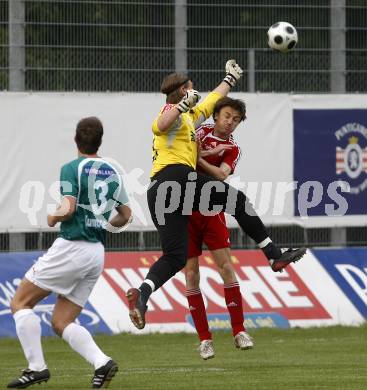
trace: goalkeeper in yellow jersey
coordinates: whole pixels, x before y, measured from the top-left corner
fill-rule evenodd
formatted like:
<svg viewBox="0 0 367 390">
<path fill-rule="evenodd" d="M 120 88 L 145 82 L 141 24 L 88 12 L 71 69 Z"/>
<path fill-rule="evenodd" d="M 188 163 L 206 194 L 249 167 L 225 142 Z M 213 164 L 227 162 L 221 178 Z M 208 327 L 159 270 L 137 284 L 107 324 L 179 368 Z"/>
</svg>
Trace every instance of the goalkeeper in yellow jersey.
<svg viewBox="0 0 367 390">
<path fill-rule="evenodd" d="M 153 164 L 151 174 L 151 183 L 147 192 L 148 204 L 152 219 L 160 235 L 163 254 L 151 267 L 145 279 L 139 288 L 132 288 L 127 291 L 127 297 L 129 304 L 129 314 L 132 322 L 139 329 L 144 328 L 148 300 L 151 294 L 185 266 L 187 258 L 188 244 L 188 216 L 195 210 L 204 215 L 211 215 L 223 211 L 233 216 L 245 233 L 251 237 L 263 251 L 274 272 L 282 271 L 287 265 L 300 259 L 306 252 L 306 248 L 282 250 L 274 245 L 269 236 L 265 227 L 244 194 L 225 183 L 196 171 L 198 148 L 195 137 L 195 130 L 204 121 L 212 115 L 215 104 L 221 97 L 226 96 L 240 78 L 243 72 L 235 60 L 228 60 L 225 66 L 226 75 L 220 84 L 199 104 L 200 96 L 193 88 L 193 84 L 190 78 L 184 74 L 174 73 L 166 76 L 161 85 L 161 92 L 166 95 L 166 103 L 153 123 Z"/>
</svg>

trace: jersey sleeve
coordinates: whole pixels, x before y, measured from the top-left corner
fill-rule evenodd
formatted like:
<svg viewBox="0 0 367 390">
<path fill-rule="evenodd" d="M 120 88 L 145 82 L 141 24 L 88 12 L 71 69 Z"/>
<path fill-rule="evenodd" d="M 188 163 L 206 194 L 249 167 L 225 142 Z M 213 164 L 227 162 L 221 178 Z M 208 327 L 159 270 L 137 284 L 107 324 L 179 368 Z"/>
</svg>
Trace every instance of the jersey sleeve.
<svg viewBox="0 0 367 390">
<path fill-rule="evenodd" d="M 212 92 L 208 94 L 208 95 L 202 102 L 198 104 L 191 110 L 189 112 L 192 117 L 194 123 L 194 127 L 197 128 L 207 119 L 212 115 L 214 108 L 215 105 L 218 100 L 223 97 L 222 95 L 216 92 Z"/>
<path fill-rule="evenodd" d="M 197 141 L 201 142 L 202 141 L 206 134 L 205 130 L 201 125 L 200 127 L 196 129 L 195 137 Z"/>
<path fill-rule="evenodd" d="M 158 134 L 161 133 L 161 132 L 158 127 L 157 122 L 159 117 L 166 112 L 171 110 L 176 106 L 172 104 L 165 104 L 160 111 L 158 115 L 154 120 L 152 124 L 152 130 L 154 134 Z M 176 122 L 171 125 L 173 126 L 178 123 L 178 119 Z"/>
<path fill-rule="evenodd" d="M 72 196 L 76 198 L 77 198 L 79 189 L 79 187 L 76 170 L 70 165 L 72 164 L 66 164 L 61 168 L 60 179 L 60 192 L 62 196 Z"/>
<path fill-rule="evenodd" d="M 223 164 L 223 162 L 226 163 L 231 169 L 231 174 L 233 174 L 239 160 L 241 156 L 241 151 L 239 147 L 237 146 L 232 149 L 226 152 L 222 161 Z"/>
</svg>

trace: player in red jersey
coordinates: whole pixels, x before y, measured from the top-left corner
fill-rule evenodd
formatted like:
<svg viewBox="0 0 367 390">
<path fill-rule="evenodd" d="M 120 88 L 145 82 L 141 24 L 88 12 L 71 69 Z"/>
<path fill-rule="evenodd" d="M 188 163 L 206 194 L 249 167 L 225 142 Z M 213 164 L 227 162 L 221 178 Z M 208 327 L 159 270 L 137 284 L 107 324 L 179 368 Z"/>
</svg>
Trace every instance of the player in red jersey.
<svg viewBox="0 0 367 390">
<path fill-rule="evenodd" d="M 224 283 L 224 292 L 226 304 L 230 315 L 235 346 L 243 350 L 253 348 L 253 341 L 244 328 L 243 321 L 242 297 L 237 279 L 231 263 L 230 252 L 230 240 L 224 213 L 211 216 L 205 216 L 196 211 L 189 218 L 189 239 L 188 260 L 185 270 L 188 305 L 200 340 L 199 353 L 204 360 L 215 357 L 211 334 L 208 323 L 203 298 L 199 286 L 200 277 L 198 257 L 201 255 L 203 242 L 207 245 L 217 266 Z M 246 117 L 246 107 L 244 101 L 224 97 L 217 102 L 213 114 L 214 124 L 203 125 L 197 130 L 196 137 L 201 150 L 197 169 L 219 180 L 225 180 L 235 169 L 242 152 L 231 134 Z"/>
</svg>

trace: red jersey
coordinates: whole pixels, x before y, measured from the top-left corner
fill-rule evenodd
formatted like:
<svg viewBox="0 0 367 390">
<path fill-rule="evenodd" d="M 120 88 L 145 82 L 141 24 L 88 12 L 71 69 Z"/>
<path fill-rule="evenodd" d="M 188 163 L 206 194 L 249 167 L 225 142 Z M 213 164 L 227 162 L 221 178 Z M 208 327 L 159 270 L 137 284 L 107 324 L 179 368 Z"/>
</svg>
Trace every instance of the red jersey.
<svg viewBox="0 0 367 390">
<path fill-rule="evenodd" d="M 231 168 L 231 173 L 233 173 L 238 162 L 241 156 L 241 152 L 240 148 L 231 134 L 228 140 L 224 140 L 218 137 L 213 134 L 214 128 L 214 124 L 206 124 L 199 127 L 196 132 L 196 139 L 200 141 L 202 150 L 209 150 L 213 149 L 220 144 L 224 144 L 233 145 L 233 148 L 228 150 L 223 151 L 219 154 L 208 156 L 203 157 L 207 162 L 215 166 L 219 167 L 223 161 L 225 163 Z M 200 167 L 196 168 L 200 171 Z"/>
<path fill-rule="evenodd" d="M 196 257 L 201 255 L 203 241 L 210 251 L 230 247 L 230 237 L 226 224 L 224 212 L 211 216 L 204 216 L 198 211 L 194 211 L 189 218 L 188 229 L 189 235 L 188 258 Z M 224 162 L 231 168 L 231 173 L 233 173 L 241 155 L 241 151 L 231 134 L 227 141 L 213 135 L 214 128 L 214 124 L 206 124 L 199 127 L 196 132 L 196 138 L 201 144 L 202 150 L 210 150 L 221 144 L 226 144 L 233 145 L 233 148 L 223 151 L 218 155 L 202 157 L 209 163 L 218 167 Z M 198 171 L 201 168 L 197 167 Z"/>
</svg>

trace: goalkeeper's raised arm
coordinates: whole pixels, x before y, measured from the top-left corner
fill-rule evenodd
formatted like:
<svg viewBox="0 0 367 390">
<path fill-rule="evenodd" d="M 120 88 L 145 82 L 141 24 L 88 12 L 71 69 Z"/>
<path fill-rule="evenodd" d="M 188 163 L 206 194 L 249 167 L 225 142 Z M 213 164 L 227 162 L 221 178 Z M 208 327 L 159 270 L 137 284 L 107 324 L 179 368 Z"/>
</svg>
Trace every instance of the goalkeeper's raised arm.
<svg viewBox="0 0 367 390">
<path fill-rule="evenodd" d="M 234 87 L 239 79 L 241 78 L 243 72 L 241 68 L 234 59 L 226 61 L 225 70 L 226 73 L 224 78 L 220 84 L 199 104 L 194 107 L 190 112 L 191 113 L 195 128 L 197 128 L 207 119 L 212 115 L 216 102 L 222 97 L 227 96 L 232 87 Z"/>
<path fill-rule="evenodd" d="M 166 102 L 173 110 L 165 106 L 157 120 L 157 127 L 160 131 L 164 132 L 170 129 L 177 120 L 181 114 L 188 113 L 193 116 L 195 127 L 211 116 L 215 103 L 219 98 L 227 95 L 241 77 L 243 72 L 241 68 L 234 59 L 226 61 L 225 70 L 226 74 L 223 80 L 202 103 L 197 105 L 200 99 L 200 95 L 194 88 L 192 80 L 186 75 L 177 73 L 173 73 L 167 76 L 163 81 L 161 87 L 161 92 L 167 95 Z"/>
</svg>

